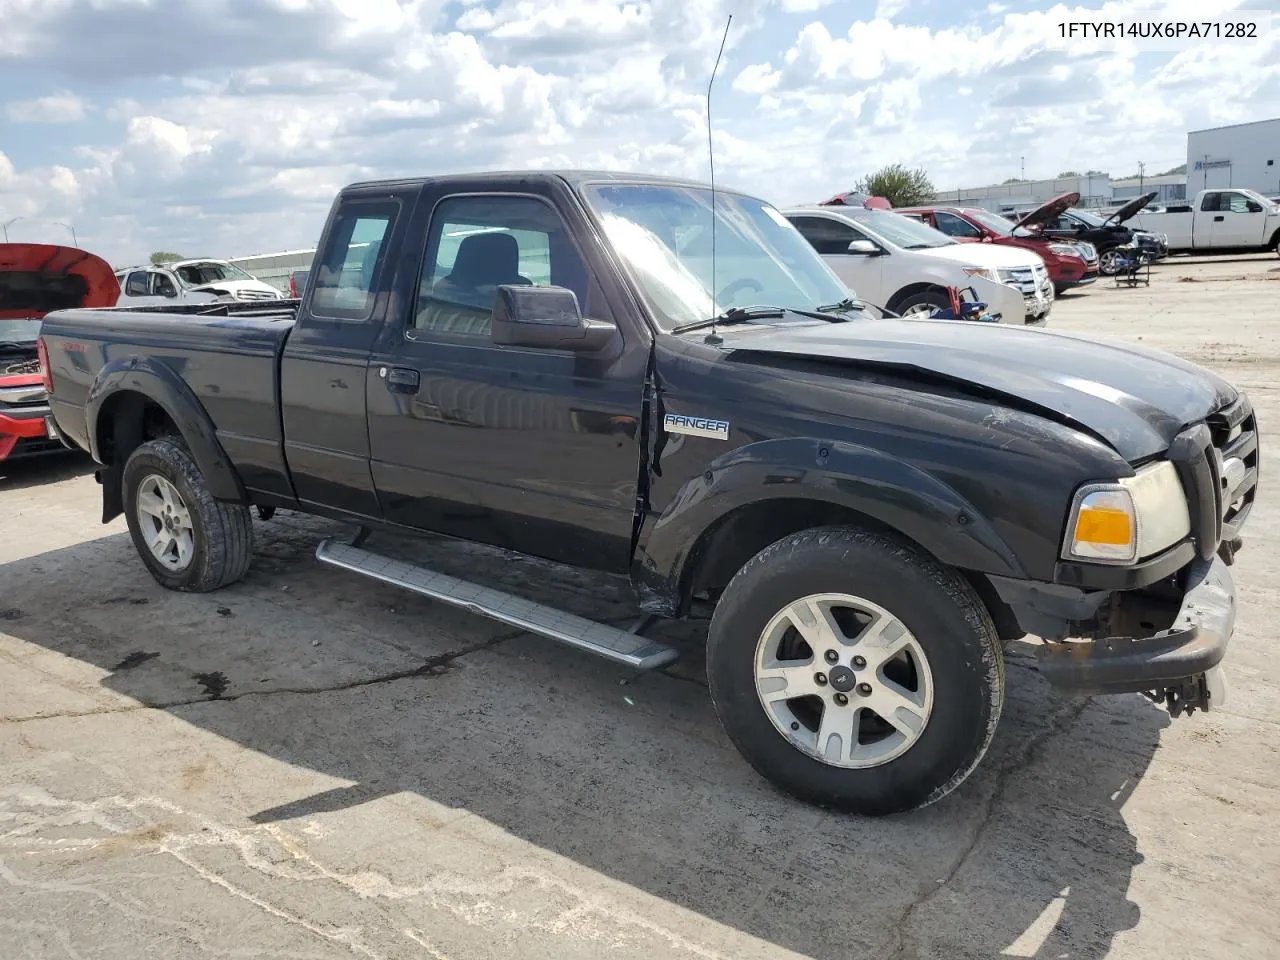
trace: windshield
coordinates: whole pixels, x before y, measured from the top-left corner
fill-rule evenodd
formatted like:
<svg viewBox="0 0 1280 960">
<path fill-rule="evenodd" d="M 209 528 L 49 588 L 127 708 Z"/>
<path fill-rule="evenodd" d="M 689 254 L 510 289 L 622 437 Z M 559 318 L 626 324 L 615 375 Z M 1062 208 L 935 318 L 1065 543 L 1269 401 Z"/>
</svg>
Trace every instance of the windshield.
<svg viewBox="0 0 1280 960">
<path fill-rule="evenodd" d="M 183 282 L 190 286 L 199 286 L 211 283 L 228 280 L 234 281 L 255 280 L 252 276 L 243 270 L 228 263 L 206 262 L 187 264 L 177 267 L 175 271 Z"/>
<path fill-rule="evenodd" d="M 583 193 L 662 328 L 669 330 L 678 325 L 706 320 L 732 307 L 763 305 L 805 310 L 835 304 L 851 296 L 850 292 L 788 220 L 772 206 L 755 199 L 727 193 L 716 194 L 715 273 L 716 297 L 712 299 L 711 193 L 706 188 L 613 183 L 587 186 Z"/>
<path fill-rule="evenodd" d="M 909 250 L 925 249 L 956 244 L 954 239 L 924 223 L 900 214 L 876 210 L 864 210 L 851 215 L 851 220 L 860 225 L 864 225 L 871 231 L 887 242 Z"/>
<path fill-rule="evenodd" d="M 1008 219 L 998 214 L 983 210 L 967 210 L 966 215 L 971 219 L 976 221 L 998 235 L 1003 236 L 1013 236 L 1014 223 Z"/>
</svg>

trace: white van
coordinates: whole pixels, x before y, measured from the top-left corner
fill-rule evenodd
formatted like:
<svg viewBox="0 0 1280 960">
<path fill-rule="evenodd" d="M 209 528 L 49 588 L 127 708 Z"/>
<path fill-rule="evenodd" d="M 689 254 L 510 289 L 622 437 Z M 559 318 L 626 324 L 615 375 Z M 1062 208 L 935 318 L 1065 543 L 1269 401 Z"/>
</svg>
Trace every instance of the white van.
<svg viewBox="0 0 1280 960">
<path fill-rule="evenodd" d="M 919 221 L 888 210 L 852 206 L 814 205 L 781 211 L 860 300 L 904 316 L 925 315 L 950 304 L 946 287 L 971 288 L 1004 323 L 1046 324 L 1055 294 L 1043 259 L 1033 251 L 993 244 L 961 243 Z"/>
</svg>

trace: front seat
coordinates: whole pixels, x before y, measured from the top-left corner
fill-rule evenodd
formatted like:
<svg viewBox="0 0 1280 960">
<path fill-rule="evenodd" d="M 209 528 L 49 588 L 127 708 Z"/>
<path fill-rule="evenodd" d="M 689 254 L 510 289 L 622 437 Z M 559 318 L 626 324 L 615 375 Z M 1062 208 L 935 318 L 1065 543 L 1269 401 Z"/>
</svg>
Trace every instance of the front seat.
<svg viewBox="0 0 1280 960">
<path fill-rule="evenodd" d="M 493 302 L 497 286 L 504 284 L 532 285 L 532 281 L 519 273 L 519 248 L 515 237 L 508 233 L 477 233 L 464 238 L 459 245 L 451 271 L 436 282 L 430 294 L 420 304 L 417 326 L 429 330 L 487 337 L 491 328 Z"/>
</svg>

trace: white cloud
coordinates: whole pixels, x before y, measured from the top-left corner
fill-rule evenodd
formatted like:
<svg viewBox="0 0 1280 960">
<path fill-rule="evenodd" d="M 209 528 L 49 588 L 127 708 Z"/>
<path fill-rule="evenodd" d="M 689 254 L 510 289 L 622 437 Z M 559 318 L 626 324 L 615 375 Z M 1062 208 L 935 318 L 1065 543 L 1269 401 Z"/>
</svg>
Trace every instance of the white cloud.
<svg viewBox="0 0 1280 960">
<path fill-rule="evenodd" d="M 79 97 L 69 93 L 60 93 L 53 95 L 29 100 L 9 102 L 6 106 L 6 114 L 11 121 L 17 123 L 38 123 L 51 124 L 72 123 L 84 119 L 86 112 L 86 102 Z"/>
<path fill-rule="evenodd" d="M 785 203 L 824 197 L 885 162 L 925 166 L 940 186 L 967 185 L 1014 176 L 1024 155 L 1029 177 L 1070 167 L 1129 170 L 1144 158 L 1150 170 L 1182 161 L 1187 128 L 1280 114 L 1280 28 L 1267 45 L 1202 44 L 1177 54 L 1137 57 L 1133 45 L 1107 49 L 1058 36 L 1057 23 L 1082 16 L 1081 6 L 990 3 L 931 22 L 938 5 L 894 0 L 853 4 L 816 0 L 498 0 L 205 0 L 153 16 L 152 0 L 0 0 L 0 89 L 24 91 L 1 115 L 14 125 L 0 134 L 0 220 L 18 216 L 74 222 L 82 241 L 114 259 L 140 259 L 156 248 L 230 255 L 313 243 L 335 190 L 354 179 L 504 167 L 599 166 L 706 177 L 705 90 L 727 14 L 735 14 L 715 99 L 717 179 Z M 1230 0 L 1171 0 L 1162 16 L 1206 15 L 1231 6 Z M 1118 1 L 1101 8 L 1109 16 L 1132 8 Z M 36 76 L 50 79 L 48 89 L 31 91 Z M 69 132 L 86 146 L 66 147 Z"/>
<path fill-rule="evenodd" d="M 891 20 L 908 8 L 910 4 L 909 0 L 878 0 L 875 10 L 875 19 Z"/>
</svg>

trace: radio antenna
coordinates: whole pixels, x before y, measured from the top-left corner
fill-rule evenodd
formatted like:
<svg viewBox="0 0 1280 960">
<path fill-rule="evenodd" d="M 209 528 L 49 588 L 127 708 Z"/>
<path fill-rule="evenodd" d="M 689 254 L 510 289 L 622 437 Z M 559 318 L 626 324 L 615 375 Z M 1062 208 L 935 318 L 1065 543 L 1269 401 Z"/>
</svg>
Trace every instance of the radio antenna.
<svg viewBox="0 0 1280 960">
<path fill-rule="evenodd" d="M 724 339 L 717 334 L 714 311 L 718 310 L 716 278 L 716 202 L 714 152 L 712 136 L 711 95 L 732 19 L 731 13 L 727 20 L 719 49 L 707 88 L 707 133 L 710 170 L 711 228 L 711 285 L 713 321 L 710 333 L 704 338 L 704 342 L 710 344 L 720 344 Z"/>
</svg>

